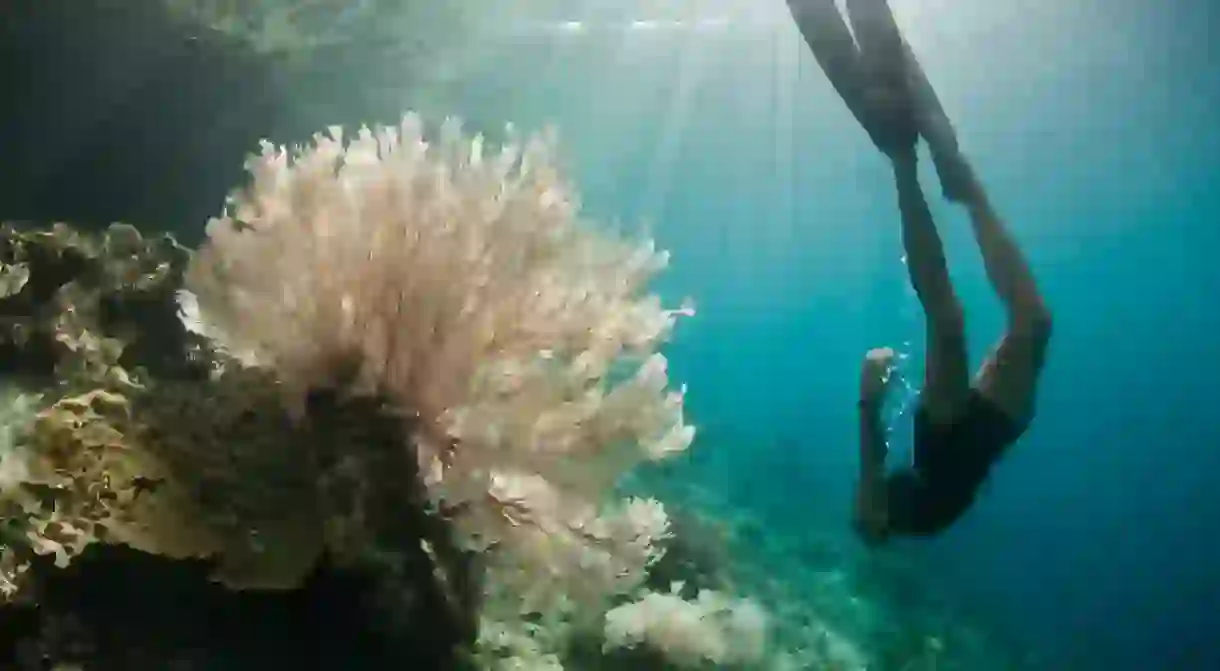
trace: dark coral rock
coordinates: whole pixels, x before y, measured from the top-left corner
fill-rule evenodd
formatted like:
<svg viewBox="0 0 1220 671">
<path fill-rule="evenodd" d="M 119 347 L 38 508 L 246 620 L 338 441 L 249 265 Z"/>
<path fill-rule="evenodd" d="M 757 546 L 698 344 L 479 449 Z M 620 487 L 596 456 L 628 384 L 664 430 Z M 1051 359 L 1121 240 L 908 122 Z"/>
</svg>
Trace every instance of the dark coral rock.
<svg viewBox="0 0 1220 671">
<path fill-rule="evenodd" d="M 30 670 L 50 668 L 50 664 L 77 664 L 90 671 L 164 671 L 168 669 L 255 671 L 278 667 L 308 670 L 410 668 L 443 671 L 461 668 L 444 622 L 428 616 L 413 620 L 411 630 L 388 632 L 378 619 L 379 582 L 367 575 L 335 568 L 324 560 L 300 587 L 286 592 L 234 592 L 208 580 L 212 568 L 206 560 L 170 560 L 122 547 L 95 545 L 65 569 L 36 566 L 38 605 L 0 609 L 0 668 Z"/>
</svg>

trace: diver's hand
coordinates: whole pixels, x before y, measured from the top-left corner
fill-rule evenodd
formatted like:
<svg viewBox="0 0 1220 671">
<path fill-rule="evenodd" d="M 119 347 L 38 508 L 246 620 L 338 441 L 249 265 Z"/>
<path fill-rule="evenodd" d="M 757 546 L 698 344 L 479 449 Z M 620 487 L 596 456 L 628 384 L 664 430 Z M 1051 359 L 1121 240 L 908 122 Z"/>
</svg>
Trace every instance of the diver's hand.
<svg viewBox="0 0 1220 671">
<path fill-rule="evenodd" d="M 894 377 L 896 355 L 894 350 L 888 347 L 874 348 L 866 353 L 862 366 L 860 381 L 860 402 L 871 404 L 880 404 L 883 400 L 888 388 Z"/>
</svg>

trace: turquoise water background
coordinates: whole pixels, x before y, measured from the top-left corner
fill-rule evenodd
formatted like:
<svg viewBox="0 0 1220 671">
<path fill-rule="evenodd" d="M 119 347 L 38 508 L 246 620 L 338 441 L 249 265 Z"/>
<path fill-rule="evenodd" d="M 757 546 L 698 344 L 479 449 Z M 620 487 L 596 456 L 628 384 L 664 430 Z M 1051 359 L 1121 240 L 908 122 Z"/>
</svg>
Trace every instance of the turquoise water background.
<svg viewBox="0 0 1220 671">
<path fill-rule="evenodd" d="M 962 606 L 1059 669 L 1220 669 L 1220 543 L 1215 534 L 1219 517 L 1220 427 L 1214 410 L 1220 277 L 1213 254 L 1220 240 L 1220 58 L 1213 37 L 1220 11 L 1206 1 L 1165 3 L 893 0 L 895 11 L 1004 216 L 1030 258 L 1058 320 L 1037 423 L 999 470 L 976 509 L 944 538 L 895 545 Z M 610 10 L 587 4 L 555 12 L 553 20 L 583 20 L 582 29 L 552 30 L 538 17 L 523 19 L 503 42 L 490 45 L 458 108 L 473 119 L 510 118 L 526 128 L 552 122 L 559 127 L 592 216 L 648 222 L 674 261 L 662 288 L 675 299 L 691 294 L 701 312 L 680 328 L 671 351 L 675 377 L 690 384 L 690 412 L 703 429 L 698 477 L 738 503 L 761 512 L 775 534 L 845 528 L 855 459 L 854 395 L 859 358 L 868 347 L 889 343 L 912 356 L 903 371 L 917 382 L 922 321 L 901 262 L 896 206 L 887 166 L 834 96 L 777 1 L 743 7 L 706 3 L 650 14 L 642 3 Z M 1002 314 L 987 285 L 964 213 L 941 202 L 930 170 L 925 179 L 968 319 L 974 358 L 979 358 L 1002 328 Z M 894 449 L 907 450 L 907 421 L 895 411 Z M 728 25 L 695 30 L 694 19 L 730 16 Z M 660 16 L 686 23 L 633 26 L 640 16 Z"/>
<path fill-rule="evenodd" d="M 1000 466 L 976 508 L 943 538 L 900 542 L 878 552 L 908 564 L 966 614 L 1055 671 L 1220 670 L 1220 493 L 1220 421 L 1213 406 L 1220 369 L 1220 272 L 1213 257 L 1220 241 L 1220 4 L 1213 0 L 890 0 L 898 19 L 958 127 L 963 144 L 1033 265 L 1057 319 L 1035 427 Z M 303 119 L 352 122 L 354 79 L 399 83 L 386 97 L 459 115 L 482 129 L 510 120 L 526 130 L 554 122 L 591 217 L 645 223 L 674 258 L 659 287 L 674 304 L 691 295 L 700 314 L 681 323 L 669 350 L 675 380 L 688 383 L 691 419 L 701 427 L 695 455 L 680 472 L 763 521 L 773 538 L 831 537 L 857 549 L 847 525 L 857 443 L 854 401 L 860 357 L 871 346 L 891 344 L 908 356 L 902 373 L 917 383 L 923 322 L 901 261 L 896 203 L 887 166 L 834 95 L 797 35 L 781 0 L 521 0 L 495 19 L 492 34 L 471 45 L 454 39 L 450 89 L 426 102 L 390 62 L 376 72 L 319 69 L 335 86 L 300 92 Z M 122 219 L 198 242 L 204 221 L 241 180 L 240 159 L 265 132 L 278 141 L 299 141 L 300 126 L 270 129 L 276 98 L 247 60 L 209 63 L 211 51 L 188 49 L 137 24 L 68 23 L 61 3 L 53 30 L 34 30 L 0 59 L 25 80 L 5 82 L 15 103 L 0 108 L 5 172 L 0 173 L 0 210 L 4 218 L 101 224 Z M 988 288 L 964 213 L 942 202 L 930 171 L 924 178 L 967 314 L 975 360 L 1000 333 L 1003 313 Z M 896 392 L 891 420 L 895 453 L 909 450 L 908 389 Z"/>
</svg>

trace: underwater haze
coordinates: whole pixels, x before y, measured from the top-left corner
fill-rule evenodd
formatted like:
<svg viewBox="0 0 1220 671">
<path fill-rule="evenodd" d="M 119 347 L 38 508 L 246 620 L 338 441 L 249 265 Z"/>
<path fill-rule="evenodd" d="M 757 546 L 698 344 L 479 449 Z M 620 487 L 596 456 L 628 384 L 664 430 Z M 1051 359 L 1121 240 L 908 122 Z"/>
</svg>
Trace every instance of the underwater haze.
<svg viewBox="0 0 1220 671">
<path fill-rule="evenodd" d="M 891 5 L 1004 217 L 1027 252 L 1056 316 L 1056 334 L 1033 428 L 997 469 L 977 507 L 944 537 L 885 549 L 911 559 L 919 572 L 976 617 L 1034 655 L 1042 669 L 1220 669 L 1215 627 L 1220 620 L 1220 498 L 1213 483 L 1220 468 L 1220 425 L 1211 406 L 1220 357 L 1215 251 L 1220 240 L 1220 68 L 1214 37 L 1220 10 L 1206 0 L 1165 2 L 892 0 Z M 860 356 L 870 347 L 889 343 L 910 357 L 904 377 L 918 381 L 922 318 L 902 265 L 897 209 L 888 168 L 828 85 L 779 2 L 636 4 L 610 11 L 600 3 L 571 3 L 545 20 L 525 17 L 470 88 L 459 109 L 508 118 L 526 127 L 555 122 L 570 153 L 589 209 L 599 216 L 651 222 L 660 244 L 674 252 L 666 289 L 695 298 L 700 314 L 680 327 L 671 351 L 675 377 L 690 384 L 689 409 L 702 431 L 697 448 L 717 451 L 692 468 L 703 482 L 762 515 L 773 533 L 799 535 L 814 527 L 846 534 L 856 455 L 855 387 Z M 963 211 L 933 203 L 965 311 L 975 361 L 1002 329 L 1002 310 L 990 291 Z M 896 450 L 907 450 L 909 416 L 894 416 Z"/>
</svg>

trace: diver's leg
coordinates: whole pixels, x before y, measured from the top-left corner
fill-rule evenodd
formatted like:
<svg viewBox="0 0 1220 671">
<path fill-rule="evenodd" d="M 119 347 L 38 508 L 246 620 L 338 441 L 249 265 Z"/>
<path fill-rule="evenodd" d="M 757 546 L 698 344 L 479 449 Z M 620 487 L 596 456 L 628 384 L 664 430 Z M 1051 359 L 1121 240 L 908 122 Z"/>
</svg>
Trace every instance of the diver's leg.
<svg viewBox="0 0 1220 671">
<path fill-rule="evenodd" d="M 932 423 L 946 423 L 956 418 L 969 398 L 969 375 L 963 312 L 950 280 L 943 245 L 919 183 L 916 153 L 913 149 L 892 155 L 902 221 L 902 238 L 911 282 L 924 310 L 927 334 L 924 388 L 921 393 L 921 405 Z"/>
<path fill-rule="evenodd" d="M 968 187 L 963 200 L 970 213 L 974 234 L 982 256 L 989 281 L 1007 310 L 1007 331 L 976 374 L 975 386 L 981 395 L 1018 424 L 1026 423 L 1033 415 L 1037 384 L 1043 366 L 1051 332 L 1051 314 L 1040 292 L 1028 263 L 1015 241 L 992 206 L 984 189 L 966 162 L 962 161 Z"/>
</svg>

